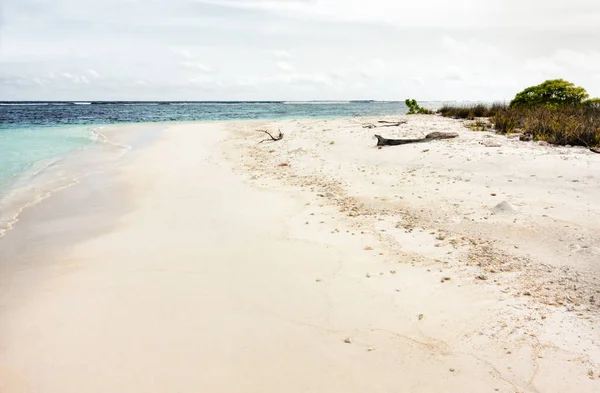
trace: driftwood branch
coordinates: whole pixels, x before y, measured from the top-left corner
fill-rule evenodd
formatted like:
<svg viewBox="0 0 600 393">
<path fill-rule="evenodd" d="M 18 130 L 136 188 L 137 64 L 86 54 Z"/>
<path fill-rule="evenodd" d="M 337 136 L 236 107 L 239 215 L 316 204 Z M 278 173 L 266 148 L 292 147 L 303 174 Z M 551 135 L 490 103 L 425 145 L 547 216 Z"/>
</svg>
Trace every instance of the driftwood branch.
<svg viewBox="0 0 600 393">
<path fill-rule="evenodd" d="M 591 150 L 592 152 L 600 154 L 600 147 L 598 148 L 590 148 L 590 152 Z"/>
<path fill-rule="evenodd" d="M 403 145 L 407 144 L 429 142 L 434 140 L 443 139 L 450 139 L 458 137 L 457 133 L 434 132 L 429 134 L 425 138 L 417 139 L 388 139 L 383 137 L 379 135 L 375 135 L 378 141 L 377 146 L 386 146 Z"/>
<path fill-rule="evenodd" d="M 263 132 L 269 136 L 271 138 L 269 139 L 265 139 L 258 142 L 260 144 L 264 142 L 270 141 L 274 142 L 282 140 L 284 135 L 283 134 L 279 129 L 279 135 L 276 137 L 275 137 L 265 130 L 258 130 L 256 131 Z"/>
<path fill-rule="evenodd" d="M 382 125 L 380 125 L 380 127 L 384 127 L 399 126 L 399 125 L 407 123 L 407 121 L 406 120 L 402 121 L 394 122 L 382 120 L 381 120 L 377 122 Z"/>
<path fill-rule="evenodd" d="M 381 120 L 382 121 L 378 121 L 379 125 L 371 124 L 373 123 L 365 124 L 364 123 L 363 128 L 368 128 L 370 129 L 380 127 L 396 127 L 406 123 L 408 122 L 406 120 L 397 122 L 393 122 Z"/>
</svg>

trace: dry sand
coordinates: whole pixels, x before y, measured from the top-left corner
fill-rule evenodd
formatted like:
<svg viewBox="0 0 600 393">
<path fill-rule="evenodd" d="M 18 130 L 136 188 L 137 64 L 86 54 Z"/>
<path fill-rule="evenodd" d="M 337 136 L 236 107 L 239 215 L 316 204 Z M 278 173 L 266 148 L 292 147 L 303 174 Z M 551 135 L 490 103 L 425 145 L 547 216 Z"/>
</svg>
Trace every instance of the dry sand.
<svg viewBox="0 0 600 393">
<path fill-rule="evenodd" d="M 117 169 L 61 192 L 36 206 L 0 242 L 2 272 L 0 294 L 0 391 L 45 393 L 118 392 L 478 392 L 597 392 L 600 388 L 600 358 L 598 320 L 600 255 L 599 156 L 580 149 L 545 147 L 484 133 L 468 132 L 459 122 L 432 116 L 413 116 L 401 127 L 367 129 L 362 126 L 380 119 L 313 120 L 165 125 L 158 139 L 125 155 Z M 416 137 L 432 131 L 460 132 L 458 140 L 374 149 L 374 131 L 388 137 Z M 262 137 L 256 129 L 283 130 L 282 142 L 256 144 Z M 143 134 L 146 125 L 128 129 Z"/>
</svg>

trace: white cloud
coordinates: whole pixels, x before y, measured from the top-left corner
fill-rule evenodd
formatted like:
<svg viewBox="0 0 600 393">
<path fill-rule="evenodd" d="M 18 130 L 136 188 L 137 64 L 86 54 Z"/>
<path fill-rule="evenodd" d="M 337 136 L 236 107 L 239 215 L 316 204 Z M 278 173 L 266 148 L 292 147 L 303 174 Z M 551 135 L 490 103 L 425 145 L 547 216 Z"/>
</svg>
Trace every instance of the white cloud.
<svg viewBox="0 0 600 393">
<path fill-rule="evenodd" d="M 470 47 L 466 44 L 464 42 L 460 42 L 448 36 L 444 36 L 442 39 L 442 43 L 444 47 L 448 49 L 457 53 L 462 54 L 470 52 Z"/>
<path fill-rule="evenodd" d="M 592 96 L 600 96 L 600 51 L 596 49 L 600 16 L 600 2 L 589 0 L 506 0 L 499 3 L 488 0 L 422 0 L 415 2 L 384 0 L 134 0 L 2 0 L 3 17 L 0 38 L 0 99 L 73 99 L 79 96 L 89 99 L 334 99 L 404 99 L 408 94 L 421 99 L 509 99 L 522 88 L 551 77 L 563 78 L 585 87 Z"/>
<path fill-rule="evenodd" d="M 389 0 L 319 0 L 311 1 L 291 0 L 195 0 L 201 3 L 233 8 L 261 10 L 288 17 L 299 18 L 307 18 L 319 20 L 388 24 L 404 29 L 408 27 L 453 28 L 468 29 L 501 26 L 516 28 L 578 29 L 595 27 L 599 11 L 597 4 L 593 4 L 593 0 L 571 0 L 568 4 L 561 0 L 530 0 L 526 2 L 519 0 L 504 0 L 499 8 L 496 3 L 484 0 L 464 0 L 451 2 L 446 0 L 425 0 L 409 2 Z"/>
<path fill-rule="evenodd" d="M 546 76 L 559 73 L 564 69 L 557 64 L 554 60 L 548 57 L 541 57 L 539 58 L 531 59 L 527 59 L 524 65 L 524 69 L 533 73 L 538 73 L 542 74 Z"/>
<path fill-rule="evenodd" d="M 194 56 L 187 50 L 182 49 L 178 48 L 171 48 L 171 51 L 176 55 L 185 59 L 194 59 Z"/>
<path fill-rule="evenodd" d="M 213 69 L 206 65 L 200 60 L 200 56 L 186 49 L 176 48 L 171 48 L 171 51 L 174 53 L 176 57 L 182 59 L 179 63 L 181 67 L 205 73 L 212 73 Z"/>
<path fill-rule="evenodd" d="M 291 64 L 285 61 L 277 61 L 276 64 L 276 66 L 280 69 L 284 71 L 292 71 L 294 68 Z"/>
<path fill-rule="evenodd" d="M 384 60 L 380 58 L 377 58 L 372 61 L 373 67 L 376 71 L 382 71 L 386 69 L 387 69 L 387 64 Z"/>
<path fill-rule="evenodd" d="M 411 80 L 416 83 L 423 86 L 424 82 L 423 78 L 422 78 L 418 76 L 414 77 Z"/>
<path fill-rule="evenodd" d="M 205 73 L 210 73 L 214 71 L 209 67 L 198 61 L 182 61 L 181 64 L 183 67 L 197 70 L 201 71 Z"/>
<path fill-rule="evenodd" d="M 204 86 L 204 87 L 217 85 L 218 86 L 223 84 L 219 82 L 214 78 L 215 77 L 204 75 L 199 75 L 201 76 L 196 76 L 190 79 L 189 82 L 190 83 L 197 86 Z"/>
<path fill-rule="evenodd" d="M 465 71 L 457 66 L 448 66 L 443 69 L 437 73 L 437 78 L 448 81 L 457 82 L 465 81 L 469 79 Z"/>
<path fill-rule="evenodd" d="M 274 56 L 279 59 L 289 59 L 292 57 L 290 53 L 284 50 L 277 50 L 273 52 L 273 54 Z"/>
<path fill-rule="evenodd" d="M 591 50 L 583 51 L 578 51 L 570 49 L 558 49 L 550 58 L 556 62 L 566 67 L 571 67 L 591 71 L 597 71 L 600 67 L 600 52 Z"/>
<path fill-rule="evenodd" d="M 100 74 L 96 71 L 93 69 L 89 69 L 87 70 L 88 74 L 89 74 L 93 77 L 97 79 L 100 78 Z"/>
<path fill-rule="evenodd" d="M 82 75 L 74 75 L 68 72 L 64 72 L 60 75 L 65 79 L 66 79 L 75 84 L 84 84 L 86 85 L 90 84 L 90 81 L 86 76 Z"/>
</svg>

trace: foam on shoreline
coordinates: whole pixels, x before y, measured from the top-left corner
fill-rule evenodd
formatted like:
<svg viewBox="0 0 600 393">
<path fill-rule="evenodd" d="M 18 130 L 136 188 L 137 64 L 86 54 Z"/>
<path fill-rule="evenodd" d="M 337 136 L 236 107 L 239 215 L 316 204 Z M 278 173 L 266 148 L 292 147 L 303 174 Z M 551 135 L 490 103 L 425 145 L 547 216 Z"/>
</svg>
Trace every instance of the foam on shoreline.
<svg viewBox="0 0 600 393">
<path fill-rule="evenodd" d="M 0 237 L 2 237 L 15 226 L 24 210 L 50 197 L 55 193 L 75 185 L 83 178 L 101 169 L 101 165 L 107 161 L 117 159 L 130 150 L 131 146 L 112 140 L 102 131 L 105 127 L 95 127 L 89 130 L 92 144 L 79 148 L 64 155 L 37 162 L 31 165 L 30 169 L 21 174 L 0 197 Z"/>
</svg>

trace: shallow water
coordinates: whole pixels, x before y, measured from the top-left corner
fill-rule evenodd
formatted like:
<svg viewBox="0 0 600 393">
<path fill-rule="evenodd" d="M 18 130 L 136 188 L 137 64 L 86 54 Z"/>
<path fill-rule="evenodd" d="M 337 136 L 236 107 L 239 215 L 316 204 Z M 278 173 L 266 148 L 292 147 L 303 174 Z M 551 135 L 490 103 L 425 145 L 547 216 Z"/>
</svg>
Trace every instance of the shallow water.
<svg viewBox="0 0 600 393">
<path fill-rule="evenodd" d="M 7 191 L 21 180 L 24 174 L 41 169 L 69 153 L 90 145 L 97 140 L 90 126 L 110 124 L 147 122 L 243 120 L 260 119 L 309 118 L 323 118 L 397 114 L 406 112 L 406 106 L 399 102 L 348 102 L 146 102 L 0 102 L 0 196 L 5 195 Z"/>
<path fill-rule="evenodd" d="M 19 127 L 0 127 L 0 197 L 5 196 L 12 186 L 25 182 L 36 176 L 52 165 L 61 157 L 71 152 L 81 149 L 95 142 L 96 137 L 89 126 L 23 126 Z"/>
<path fill-rule="evenodd" d="M 0 102 L 0 236 L 13 225 L 20 211 L 25 207 L 47 197 L 51 193 L 76 182 L 86 165 L 69 165 L 66 159 L 74 153 L 93 146 L 97 151 L 110 150 L 111 154 L 124 146 L 101 147 L 107 144 L 101 132 L 101 126 L 111 124 L 164 122 L 183 121 L 214 121 L 303 118 L 331 118 L 403 114 L 408 110 L 403 102 L 344 101 L 340 102 Z M 422 104 L 433 109 L 440 104 L 432 102 Z M 79 171 L 76 177 L 71 171 L 74 167 Z"/>
</svg>

